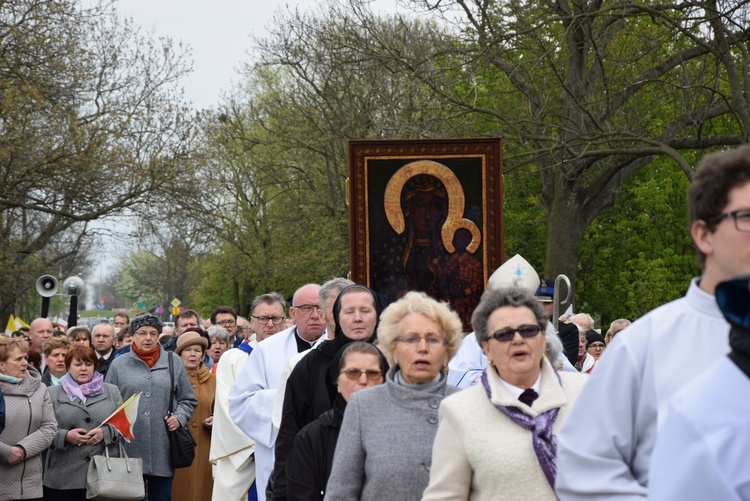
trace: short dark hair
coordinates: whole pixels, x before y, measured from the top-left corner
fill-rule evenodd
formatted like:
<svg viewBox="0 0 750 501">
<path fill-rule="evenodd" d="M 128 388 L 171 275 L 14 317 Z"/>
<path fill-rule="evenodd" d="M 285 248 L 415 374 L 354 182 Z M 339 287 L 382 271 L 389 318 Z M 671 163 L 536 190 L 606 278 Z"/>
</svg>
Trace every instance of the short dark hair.
<svg viewBox="0 0 750 501">
<path fill-rule="evenodd" d="M 126 323 L 129 324 L 130 322 L 130 317 L 125 313 L 118 313 L 114 315 L 113 319 L 115 319 L 118 317 L 123 317 L 126 319 Z"/>
<path fill-rule="evenodd" d="M 174 318 L 175 327 L 179 327 L 179 321 L 184 318 L 195 317 L 200 325 L 201 321 L 201 316 L 194 310 L 190 309 L 180 311 Z"/>
<path fill-rule="evenodd" d="M 67 371 L 74 360 L 78 360 L 82 362 L 90 362 L 96 367 L 98 360 L 96 355 L 93 349 L 82 345 L 77 345 L 69 350 L 65 358 L 65 366 Z"/>
<path fill-rule="evenodd" d="M 707 154 L 699 161 L 688 192 L 689 223 L 691 227 L 697 221 L 704 221 L 709 231 L 714 232 L 717 224 L 716 218 L 727 205 L 729 193 L 733 189 L 744 185 L 750 181 L 750 145 L 744 145 L 735 149 Z M 705 256 L 699 249 L 697 260 L 702 269 L 705 262 Z"/>
<path fill-rule="evenodd" d="M 228 306 L 218 306 L 212 311 L 210 316 L 211 324 L 216 324 L 216 318 L 218 314 L 231 314 L 236 322 L 237 315 L 234 309 Z"/>
</svg>

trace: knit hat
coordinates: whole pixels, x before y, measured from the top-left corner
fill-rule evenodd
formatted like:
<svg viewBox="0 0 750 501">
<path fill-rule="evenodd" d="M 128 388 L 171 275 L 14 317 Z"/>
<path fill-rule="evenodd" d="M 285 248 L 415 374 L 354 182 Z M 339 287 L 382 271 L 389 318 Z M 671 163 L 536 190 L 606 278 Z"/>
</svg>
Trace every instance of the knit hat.
<svg viewBox="0 0 750 501">
<path fill-rule="evenodd" d="M 159 319 L 155 316 L 150 314 L 145 314 L 136 317 L 132 320 L 129 326 L 129 331 L 131 335 L 134 335 L 137 330 L 142 327 L 147 326 L 156 328 L 158 333 L 161 334 L 162 330 L 162 324 Z"/>
<path fill-rule="evenodd" d="M 591 345 L 592 343 L 596 342 L 600 342 L 606 346 L 605 338 L 601 334 L 594 330 L 588 330 L 586 333 L 587 347 Z"/>
</svg>

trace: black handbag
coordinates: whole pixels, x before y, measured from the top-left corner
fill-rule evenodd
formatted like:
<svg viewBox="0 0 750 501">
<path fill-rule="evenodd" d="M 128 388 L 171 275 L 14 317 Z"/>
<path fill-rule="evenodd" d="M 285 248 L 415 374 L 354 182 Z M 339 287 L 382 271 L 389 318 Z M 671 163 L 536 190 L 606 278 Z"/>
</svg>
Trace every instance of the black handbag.
<svg viewBox="0 0 750 501">
<path fill-rule="evenodd" d="M 185 468 L 191 466 L 195 457 L 195 448 L 196 444 L 187 426 L 180 426 L 174 431 L 167 430 L 170 451 L 170 457 L 173 468 Z M 173 359 L 174 354 L 170 351 L 168 355 L 170 376 L 170 393 L 169 416 L 173 416 L 173 404 L 175 391 Z"/>
</svg>

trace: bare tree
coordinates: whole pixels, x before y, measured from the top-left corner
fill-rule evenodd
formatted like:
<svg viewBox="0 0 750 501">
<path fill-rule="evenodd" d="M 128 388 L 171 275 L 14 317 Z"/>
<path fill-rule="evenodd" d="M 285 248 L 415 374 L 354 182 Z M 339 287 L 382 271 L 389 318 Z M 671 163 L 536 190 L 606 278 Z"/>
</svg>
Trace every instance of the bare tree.
<svg viewBox="0 0 750 501">
<path fill-rule="evenodd" d="M 30 274 L 30 256 L 42 257 L 41 267 L 77 254 L 90 232 L 87 222 L 117 214 L 142 203 L 147 203 L 167 193 L 171 181 L 184 174 L 183 165 L 193 146 L 194 131 L 182 102 L 178 81 L 190 68 L 187 51 L 165 39 L 144 38 L 132 24 L 119 18 L 110 2 L 87 8 L 72 0 L 0 0 L 0 239 L 1 276 L 0 285 L 0 321 L 12 310 L 20 293 L 33 284 L 34 276 Z M 53 253 L 51 243 L 64 240 L 70 244 L 60 253 Z"/>
</svg>

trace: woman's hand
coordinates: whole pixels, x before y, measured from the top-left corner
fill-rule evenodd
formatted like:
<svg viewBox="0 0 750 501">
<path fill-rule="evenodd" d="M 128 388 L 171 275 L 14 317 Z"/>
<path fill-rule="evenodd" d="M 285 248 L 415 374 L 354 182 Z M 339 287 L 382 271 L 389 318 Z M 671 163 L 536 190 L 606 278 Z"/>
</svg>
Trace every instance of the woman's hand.
<svg viewBox="0 0 750 501">
<path fill-rule="evenodd" d="M 204 419 L 203 423 L 204 427 L 210 430 L 212 429 L 213 423 L 213 416 L 210 416 L 205 419 Z"/>
<path fill-rule="evenodd" d="M 80 446 L 85 443 L 87 443 L 89 438 L 85 429 L 79 428 L 69 430 L 66 434 L 65 439 L 68 443 L 76 446 Z"/>
<path fill-rule="evenodd" d="M 21 462 L 25 459 L 26 454 L 24 449 L 20 446 L 12 446 L 9 454 L 7 460 L 8 464 L 12 466 Z"/>
<path fill-rule="evenodd" d="M 178 427 L 179 429 L 180 424 L 177 418 L 173 415 L 165 417 L 166 424 L 169 431 L 175 431 Z"/>
<path fill-rule="evenodd" d="M 103 434 L 103 430 L 100 428 L 95 428 L 87 433 L 85 436 L 87 439 L 86 443 L 90 445 L 95 445 L 100 443 L 104 440 Z"/>
</svg>

